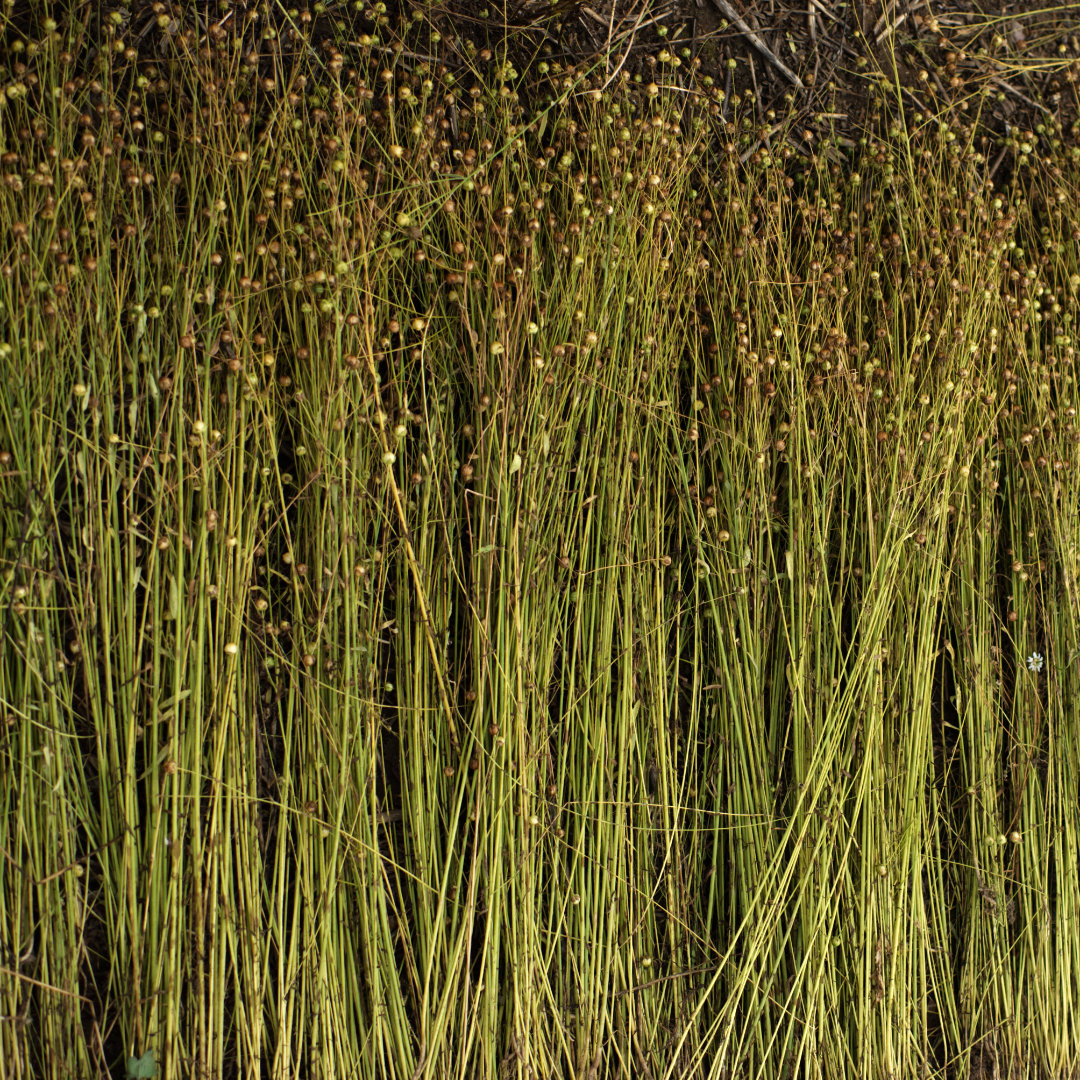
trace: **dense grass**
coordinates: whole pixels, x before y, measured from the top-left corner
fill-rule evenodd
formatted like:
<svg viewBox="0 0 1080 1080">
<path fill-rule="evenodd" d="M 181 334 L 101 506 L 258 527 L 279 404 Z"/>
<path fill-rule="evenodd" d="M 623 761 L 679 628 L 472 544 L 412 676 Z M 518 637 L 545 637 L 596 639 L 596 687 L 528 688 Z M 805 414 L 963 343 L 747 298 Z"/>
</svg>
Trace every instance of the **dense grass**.
<svg viewBox="0 0 1080 1080">
<path fill-rule="evenodd" d="M 654 84 L 544 64 L 520 76 L 498 55 L 454 76 L 413 56 L 437 48 L 422 20 L 402 53 L 383 30 L 352 47 L 291 60 L 257 20 L 205 43 L 163 24 L 157 68 L 136 61 L 115 27 L 89 78 L 70 77 L 86 48 L 75 27 L 46 28 L 9 71 L 0 122 L 0 492 L 3 536 L 0 801 L 0 1077 L 120 1076 L 127 1058 L 150 1054 L 164 1077 L 891 1077 L 1076 1076 L 1078 933 L 1080 434 L 1076 421 L 1077 168 L 1070 138 L 1053 129 L 1018 136 L 1013 180 L 995 192 L 975 124 L 981 101 L 948 118 L 899 111 L 886 81 L 868 82 L 873 124 L 854 150 L 827 139 L 804 157 L 748 106 L 661 62 Z"/>
</svg>

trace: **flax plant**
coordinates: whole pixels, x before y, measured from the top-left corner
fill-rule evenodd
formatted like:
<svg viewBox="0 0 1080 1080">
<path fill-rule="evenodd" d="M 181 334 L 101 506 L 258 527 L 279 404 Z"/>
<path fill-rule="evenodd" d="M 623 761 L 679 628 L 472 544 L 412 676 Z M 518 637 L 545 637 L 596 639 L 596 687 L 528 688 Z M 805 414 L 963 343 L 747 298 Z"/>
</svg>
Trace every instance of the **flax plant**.
<svg viewBox="0 0 1080 1080">
<path fill-rule="evenodd" d="M 432 21 L 362 11 L 363 33 L 310 44 L 311 18 L 263 12 L 213 26 L 161 15 L 149 61 L 107 16 L 96 52 L 78 27 L 42 22 L 3 73 L 0 208 L 0 609 L 0 1077 L 90 1075 L 151 1061 L 163 1077 L 842 1077 L 1068 1075 L 1076 1056 L 1078 556 L 1075 307 L 1075 149 L 1053 125 L 1001 190 L 989 182 L 974 122 L 920 112 L 873 88 L 864 142 L 805 144 L 665 56 L 642 77 L 538 53 L 525 69 L 508 42 L 447 52 Z"/>
</svg>

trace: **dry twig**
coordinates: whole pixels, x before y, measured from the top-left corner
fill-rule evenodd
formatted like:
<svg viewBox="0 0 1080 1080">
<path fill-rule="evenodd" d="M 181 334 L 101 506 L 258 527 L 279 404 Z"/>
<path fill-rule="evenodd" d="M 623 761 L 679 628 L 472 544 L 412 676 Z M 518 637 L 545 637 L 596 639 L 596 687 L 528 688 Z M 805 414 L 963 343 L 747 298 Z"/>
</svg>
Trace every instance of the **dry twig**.
<svg viewBox="0 0 1080 1080">
<path fill-rule="evenodd" d="M 739 15 L 727 0 L 712 0 L 728 19 L 750 42 L 763 55 L 790 81 L 800 90 L 806 89 L 799 75 L 784 64 Z"/>
</svg>

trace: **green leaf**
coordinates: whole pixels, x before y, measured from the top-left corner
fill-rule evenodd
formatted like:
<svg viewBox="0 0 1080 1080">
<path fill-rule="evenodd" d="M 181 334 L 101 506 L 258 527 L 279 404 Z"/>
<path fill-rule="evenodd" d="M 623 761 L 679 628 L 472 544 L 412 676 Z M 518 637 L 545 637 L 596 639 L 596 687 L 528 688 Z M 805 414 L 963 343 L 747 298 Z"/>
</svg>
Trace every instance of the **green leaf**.
<svg viewBox="0 0 1080 1080">
<path fill-rule="evenodd" d="M 147 1051 L 141 1058 L 129 1057 L 126 1064 L 126 1075 L 129 1080 L 143 1080 L 143 1078 L 151 1078 L 157 1076 L 157 1066 L 155 1062 L 153 1051 Z"/>
</svg>

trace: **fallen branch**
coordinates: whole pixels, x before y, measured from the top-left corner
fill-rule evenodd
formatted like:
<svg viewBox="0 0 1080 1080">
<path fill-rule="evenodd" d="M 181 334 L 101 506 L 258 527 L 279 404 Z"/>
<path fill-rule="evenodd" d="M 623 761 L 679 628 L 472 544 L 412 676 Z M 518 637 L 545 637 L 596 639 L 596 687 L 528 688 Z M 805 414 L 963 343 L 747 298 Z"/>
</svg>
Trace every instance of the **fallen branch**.
<svg viewBox="0 0 1080 1080">
<path fill-rule="evenodd" d="M 712 1 L 748 40 L 759 51 L 790 81 L 800 90 L 805 89 L 803 82 L 795 72 L 784 64 L 738 14 L 727 0 L 714 0 Z"/>
</svg>

